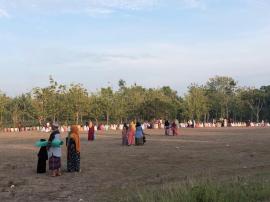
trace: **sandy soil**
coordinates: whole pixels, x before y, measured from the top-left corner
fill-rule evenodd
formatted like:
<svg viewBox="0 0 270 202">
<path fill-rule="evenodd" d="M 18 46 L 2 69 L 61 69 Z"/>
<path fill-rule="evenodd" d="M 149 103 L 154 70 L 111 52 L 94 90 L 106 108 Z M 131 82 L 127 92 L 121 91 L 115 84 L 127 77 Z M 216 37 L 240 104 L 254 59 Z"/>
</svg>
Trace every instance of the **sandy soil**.
<svg viewBox="0 0 270 202">
<path fill-rule="evenodd" d="M 209 177 L 219 180 L 239 176 L 270 176 L 270 128 L 241 128 L 235 129 L 230 128 L 226 129 L 182 129 L 179 137 L 163 137 L 163 130 L 155 130 L 147 131 L 147 145 L 137 147 L 121 147 L 120 131 L 100 134 L 95 142 L 87 142 L 86 134 L 82 134 L 81 173 L 69 173 L 63 172 L 63 176 L 56 178 L 49 177 L 48 174 L 40 175 L 36 174 L 37 153 L 38 149 L 33 146 L 36 141 L 41 138 L 48 138 L 49 134 L 34 132 L 12 134 L 8 133 L 0 133 L 0 202 L 19 201 L 37 201 L 41 202 L 52 201 L 118 201 L 127 191 L 140 189 L 166 183 L 183 181 L 187 178 L 198 179 Z M 62 160 L 63 170 L 66 166 L 66 150 L 64 146 L 62 150 L 63 156 Z M 63 139 L 67 134 L 62 134 Z M 12 184 L 16 187 L 11 188 Z"/>
</svg>

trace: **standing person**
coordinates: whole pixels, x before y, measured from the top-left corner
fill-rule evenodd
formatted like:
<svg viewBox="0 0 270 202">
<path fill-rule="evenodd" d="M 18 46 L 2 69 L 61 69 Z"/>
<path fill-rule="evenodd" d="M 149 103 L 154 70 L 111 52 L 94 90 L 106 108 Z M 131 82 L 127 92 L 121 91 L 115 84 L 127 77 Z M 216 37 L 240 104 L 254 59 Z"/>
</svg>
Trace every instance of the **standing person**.
<svg viewBox="0 0 270 202">
<path fill-rule="evenodd" d="M 178 120 L 179 119 L 175 119 L 175 122 L 178 129 L 180 128 L 180 124 Z"/>
<path fill-rule="evenodd" d="M 122 130 L 122 145 L 128 145 L 128 130 L 129 128 L 127 124 L 125 122 Z"/>
<path fill-rule="evenodd" d="M 51 172 L 51 176 L 53 177 L 57 176 L 61 176 L 61 171 L 60 173 L 61 165 L 61 147 L 54 147 L 52 146 L 52 142 L 56 140 L 57 141 L 61 141 L 60 137 L 60 133 L 58 129 L 59 127 L 60 126 L 56 123 L 53 123 L 52 126 L 52 132 L 50 135 L 48 142 L 48 148 L 47 146 L 48 151 L 49 165 L 49 169 Z"/>
<path fill-rule="evenodd" d="M 47 147 L 46 146 L 42 146 L 40 149 L 39 153 L 38 154 L 38 160 L 37 169 L 37 173 L 46 173 L 46 162 L 48 159 Z M 43 139 L 40 139 L 41 142 L 45 142 L 47 140 Z"/>
<path fill-rule="evenodd" d="M 135 141 L 135 145 L 144 145 L 144 133 L 141 125 L 140 122 L 137 122 L 136 125 Z"/>
<path fill-rule="evenodd" d="M 178 129 L 176 124 L 175 121 L 174 121 L 171 126 L 172 131 L 173 135 L 173 136 L 177 136 L 178 134 Z"/>
<path fill-rule="evenodd" d="M 95 128 L 93 123 L 92 122 L 91 120 L 89 123 L 88 139 L 88 141 L 94 141 L 95 137 Z"/>
<path fill-rule="evenodd" d="M 78 126 L 74 125 L 73 125 L 69 134 L 68 133 L 67 142 L 67 168 L 68 172 L 80 172 L 80 143 L 79 130 Z"/>
<path fill-rule="evenodd" d="M 165 135 L 168 136 L 170 135 L 170 124 L 168 120 L 166 120 L 165 123 L 164 127 L 165 125 Z"/>
<path fill-rule="evenodd" d="M 132 121 L 129 126 L 128 135 L 128 146 L 135 144 L 134 143 L 134 139 L 136 128 L 136 127 L 133 121 Z"/>
</svg>

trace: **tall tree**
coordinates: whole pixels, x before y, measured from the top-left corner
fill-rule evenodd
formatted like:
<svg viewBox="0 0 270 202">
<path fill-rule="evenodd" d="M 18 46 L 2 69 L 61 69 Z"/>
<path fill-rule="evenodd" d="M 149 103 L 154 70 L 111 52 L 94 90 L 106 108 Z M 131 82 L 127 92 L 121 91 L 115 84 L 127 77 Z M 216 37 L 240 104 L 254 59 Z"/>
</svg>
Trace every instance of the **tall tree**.
<svg viewBox="0 0 270 202">
<path fill-rule="evenodd" d="M 69 90 L 68 95 L 69 105 L 73 115 L 73 120 L 78 124 L 83 121 L 83 116 L 87 115 L 87 105 L 89 104 L 88 93 L 86 89 L 80 84 L 72 84 Z"/>
<path fill-rule="evenodd" d="M 100 101 L 100 106 L 105 116 L 106 122 L 108 124 L 109 124 L 110 118 L 113 114 L 114 110 L 115 110 L 114 105 L 115 100 L 114 99 L 114 93 L 111 87 L 106 87 L 108 88 L 101 88 L 99 95 L 102 98 L 98 101 Z"/>
<path fill-rule="evenodd" d="M 230 111 L 229 106 L 229 104 L 235 94 L 236 87 L 237 83 L 233 78 L 224 76 L 217 76 L 213 78 L 211 78 L 207 81 L 206 86 L 207 92 L 211 106 L 212 112 L 212 117 L 213 115 L 216 119 L 218 118 L 222 118 L 226 117 L 228 120 Z"/>
<path fill-rule="evenodd" d="M 249 107 L 252 112 L 255 116 L 256 117 L 256 121 L 259 122 L 260 118 L 260 114 L 264 105 L 265 101 L 265 95 L 263 91 L 258 89 L 255 89 L 249 88 L 242 92 L 242 98 L 246 103 Z"/>
<path fill-rule="evenodd" d="M 185 101 L 189 118 L 196 119 L 194 120 L 201 121 L 204 116 L 204 121 L 206 118 L 206 116 L 208 112 L 208 100 L 206 94 L 206 90 L 201 86 L 195 85 L 197 84 L 192 84 L 189 88 L 188 93 L 185 97 Z"/>
<path fill-rule="evenodd" d="M 4 125 L 4 121 L 7 113 L 7 105 L 9 102 L 10 98 L 5 95 L 5 94 L 0 91 L 0 127 Z"/>
</svg>

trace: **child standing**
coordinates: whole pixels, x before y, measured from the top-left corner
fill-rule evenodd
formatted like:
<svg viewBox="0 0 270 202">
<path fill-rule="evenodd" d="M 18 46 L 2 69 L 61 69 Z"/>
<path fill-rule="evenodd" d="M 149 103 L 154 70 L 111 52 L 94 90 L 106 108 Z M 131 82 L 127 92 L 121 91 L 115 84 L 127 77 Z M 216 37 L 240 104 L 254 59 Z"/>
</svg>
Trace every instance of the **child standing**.
<svg viewBox="0 0 270 202">
<path fill-rule="evenodd" d="M 38 155 L 37 173 L 46 173 L 46 162 L 48 159 L 47 147 L 46 146 L 42 146 L 44 147 L 41 147 L 39 152 Z M 43 142 L 47 141 L 44 139 L 39 140 L 42 142 Z"/>
</svg>

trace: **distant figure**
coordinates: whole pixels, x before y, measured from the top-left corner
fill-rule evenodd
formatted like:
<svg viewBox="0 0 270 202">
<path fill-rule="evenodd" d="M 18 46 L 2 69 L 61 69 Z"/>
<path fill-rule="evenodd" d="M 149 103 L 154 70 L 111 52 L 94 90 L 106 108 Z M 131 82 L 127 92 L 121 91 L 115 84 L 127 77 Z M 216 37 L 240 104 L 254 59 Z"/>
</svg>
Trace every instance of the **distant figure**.
<svg viewBox="0 0 270 202">
<path fill-rule="evenodd" d="M 180 129 L 180 124 L 178 120 L 179 119 L 175 119 L 175 123 L 178 129 L 179 127 Z"/>
<path fill-rule="evenodd" d="M 127 124 L 125 123 L 122 130 L 122 145 L 128 145 L 128 130 L 129 128 Z"/>
<path fill-rule="evenodd" d="M 46 173 L 46 162 L 48 159 L 47 147 L 46 146 L 42 146 L 44 147 L 41 147 L 39 152 L 38 155 L 37 173 Z M 47 141 L 44 139 L 40 139 L 41 142 Z"/>
<path fill-rule="evenodd" d="M 165 135 L 168 136 L 170 135 L 170 124 L 168 120 L 166 120 L 165 123 L 164 127 L 165 125 Z"/>
<path fill-rule="evenodd" d="M 196 127 L 196 123 L 194 119 L 192 121 L 192 128 L 195 128 Z"/>
<path fill-rule="evenodd" d="M 251 121 L 249 120 L 247 121 L 246 122 L 246 127 L 250 127 L 251 125 Z"/>
<path fill-rule="evenodd" d="M 88 141 L 94 141 L 95 137 L 95 128 L 93 123 L 92 122 L 91 120 L 89 123 L 88 139 Z"/>
<path fill-rule="evenodd" d="M 98 127 L 98 130 L 103 131 L 105 130 L 105 127 L 103 123 L 100 123 Z"/>
<path fill-rule="evenodd" d="M 80 172 L 80 148 L 81 142 L 80 144 L 79 130 L 78 126 L 74 125 L 71 127 L 71 131 L 69 134 L 67 138 L 67 168 L 68 172 Z"/>
<path fill-rule="evenodd" d="M 61 165 L 61 147 L 53 147 L 52 145 L 52 141 L 55 140 L 61 140 L 60 138 L 60 134 L 59 129 L 58 131 L 59 126 L 57 123 L 53 123 L 52 126 L 52 130 L 53 130 L 50 136 L 48 141 L 48 145 L 47 150 L 48 148 L 49 166 L 49 170 L 51 171 L 51 175 L 52 177 L 61 176 L 61 171 L 60 173 Z"/>
<path fill-rule="evenodd" d="M 22 130 L 22 123 L 20 121 L 18 125 L 19 132 L 23 131 Z"/>
<path fill-rule="evenodd" d="M 144 133 L 141 125 L 140 122 L 137 122 L 136 125 L 135 141 L 135 145 L 144 145 L 145 140 L 144 137 Z"/>
<path fill-rule="evenodd" d="M 172 131 L 173 135 L 173 136 L 177 136 L 178 134 L 178 129 L 176 124 L 175 121 L 174 121 L 171 126 Z"/>
<path fill-rule="evenodd" d="M 136 127 L 133 121 L 132 121 L 129 126 L 128 135 L 128 146 L 135 144 L 134 143 L 134 139 L 136 128 Z"/>
</svg>

